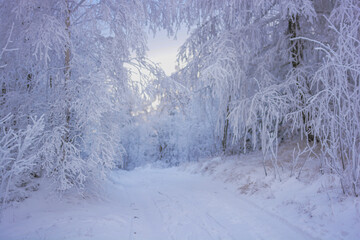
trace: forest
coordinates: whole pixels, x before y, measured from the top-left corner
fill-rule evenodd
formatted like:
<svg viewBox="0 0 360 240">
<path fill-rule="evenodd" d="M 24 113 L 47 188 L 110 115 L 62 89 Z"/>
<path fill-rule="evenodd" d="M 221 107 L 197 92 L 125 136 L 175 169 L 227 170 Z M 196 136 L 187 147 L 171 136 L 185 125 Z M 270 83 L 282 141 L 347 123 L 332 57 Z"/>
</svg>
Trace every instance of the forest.
<svg viewBox="0 0 360 240">
<path fill-rule="evenodd" d="M 60 194 L 83 194 L 99 185 L 116 169 L 132 170 L 151 163 L 165 168 L 220 156 L 246 156 L 254 152 L 261 152 L 264 178 L 270 175 L 281 182 L 282 167 L 278 160 L 278 149 L 290 141 L 305 143 L 288 158 L 295 162 L 299 155 L 306 156 L 307 160 L 318 164 L 317 175 L 327 174 L 338 178 L 343 197 L 356 198 L 360 193 L 360 2 L 356 0 L 89 0 L 0 0 L 0 204 L 4 206 L 22 201 L 39 188 L 39 178 L 51 185 L 54 191 Z M 161 67 L 147 58 L 147 38 L 164 29 L 172 39 L 181 28 L 187 29 L 189 36 L 178 51 L 178 69 L 169 77 Z"/>
</svg>

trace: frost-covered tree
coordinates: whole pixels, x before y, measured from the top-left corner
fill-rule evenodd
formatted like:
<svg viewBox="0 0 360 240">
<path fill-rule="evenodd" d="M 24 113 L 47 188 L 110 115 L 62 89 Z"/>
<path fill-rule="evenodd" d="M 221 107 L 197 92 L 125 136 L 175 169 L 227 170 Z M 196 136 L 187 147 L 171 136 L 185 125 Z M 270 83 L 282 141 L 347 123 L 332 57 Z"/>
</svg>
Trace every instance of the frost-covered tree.
<svg viewBox="0 0 360 240">
<path fill-rule="evenodd" d="M 19 174 L 11 167 L 21 163 L 27 169 L 25 174 L 32 176 L 46 175 L 55 183 L 58 190 L 66 190 L 75 186 L 82 190 L 86 181 L 102 178 L 115 164 L 122 165 L 123 148 L 121 144 L 121 130 L 131 116 L 130 105 L 137 88 L 130 80 L 129 70 L 125 64 L 134 64 L 146 68 L 144 57 L 146 46 L 146 32 L 144 26 L 148 25 L 155 31 L 157 27 L 165 18 L 154 1 L 86 0 L 17 0 L 15 1 L 0 1 L 1 36 L 7 36 L 0 39 L 0 46 L 5 46 L 1 53 L 0 75 L 1 99 L 0 119 L 9 116 L 1 125 L 2 149 L 14 149 L 11 153 L 18 154 L 16 158 L 1 157 L 2 174 L 0 178 L 4 186 L 11 182 L 21 181 L 27 177 Z M 26 151 L 19 153 L 23 143 L 17 143 L 26 138 L 26 148 L 34 150 L 36 157 Z M 17 177 L 5 177 L 4 171 Z M 36 135 L 30 132 L 29 128 L 37 130 Z M 5 189 L 1 189 L 2 196 Z"/>
<path fill-rule="evenodd" d="M 342 1 L 313 1 L 303 0 L 281 1 L 208 1 L 195 0 L 182 2 L 180 14 L 186 24 L 194 29 L 180 51 L 179 59 L 187 65 L 180 72 L 182 80 L 191 92 L 190 101 L 201 101 L 200 106 L 210 114 L 210 118 L 202 118 L 210 122 L 215 120 L 216 124 L 213 129 L 218 148 L 222 148 L 224 152 L 234 152 L 234 148 L 245 152 L 249 148 L 259 148 L 263 151 L 264 159 L 270 155 L 276 173 L 279 173 L 276 161 L 278 144 L 286 137 L 299 134 L 307 139 L 310 151 L 320 143 L 324 170 L 328 167 L 339 175 L 345 192 L 357 195 L 359 186 L 358 136 L 359 96 L 358 76 L 359 70 L 358 57 L 359 41 L 359 2 L 350 0 Z"/>
<path fill-rule="evenodd" d="M 281 176 L 277 165 L 277 149 L 282 140 L 297 134 L 309 141 L 309 152 L 320 144 L 322 165 L 339 174 L 345 192 L 357 195 L 359 186 L 359 124 L 358 57 L 359 41 L 359 3 L 355 0 L 262 0 L 258 1 L 236 0 L 215 1 L 201 0 L 137 0 L 133 1 L 111 0 L 15 0 L 0 2 L 1 35 L 0 46 L 4 46 L 0 54 L 0 108 L 1 192 L 18 185 L 26 178 L 18 176 L 20 172 L 28 176 L 27 181 L 44 174 L 57 183 L 58 190 L 65 190 L 75 186 L 82 190 L 86 181 L 102 178 L 114 165 L 131 167 L 158 160 L 170 164 L 216 154 L 229 154 L 258 149 L 264 153 L 264 164 L 270 158 L 276 175 Z M 146 61 L 146 29 L 154 33 L 160 29 L 166 29 L 171 36 L 182 26 L 187 26 L 191 33 L 179 52 L 179 60 L 184 67 L 168 79 L 155 65 Z M 141 79 L 136 82 L 130 80 L 131 75 L 137 71 Z M 156 100 L 157 108 L 149 107 Z"/>
<path fill-rule="evenodd" d="M 312 133 L 316 139 L 321 148 L 321 155 L 319 157 L 323 164 L 323 170 L 329 168 L 339 176 L 344 193 L 358 196 L 360 184 L 360 163 L 359 159 L 360 143 L 360 120 L 359 122 L 360 111 L 359 107 L 360 95 L 360 1 L 346 0 L 342 1 L 337 1 L 333 6 L 331 13 L 323 16 L 324 20 L 327 24 L 327 30 L 331 38 L 317 39 L 302 39 L 305 41 L 313 42 L 316 49 L 324 56 L 319 62 L 320 66 L 314 73 L 307 75 L 313 94 L 306 99 L 306 106 L 302 109 L 312 116 L 308 124 L 311 128 Z"/>
<path fill-rule="evenodd" d="M 183 8 L 183 16 L 188 16 L 185 21 L 189 26 L 196 26 L 180 51 L 180 60 L 187 63 L 186 67 L 182 70 L 183 76 L 194 91 L 203 93 L 204 105 L 210 104 L 207 108 L 213 108 L 211 116 L 216 120 L 215 134 L 224 152 L 232 152 L 245 151 L 249 148 L 261 147 L 265 155 L 270 151 L 275 159 L 279 139 L 278 134 L 285 133 L 279 129 L 283 127 L 285 117 L 291 107 L 293 92 L 285 76 L 292 70 L 291 59 L 295 56 L 293 43 L 288 30 L 289 22 L 293 21 L 307 24 L 312 23 L 316 15 L 311 1 L 197 1 L 185 1 Z"/>
</svg>

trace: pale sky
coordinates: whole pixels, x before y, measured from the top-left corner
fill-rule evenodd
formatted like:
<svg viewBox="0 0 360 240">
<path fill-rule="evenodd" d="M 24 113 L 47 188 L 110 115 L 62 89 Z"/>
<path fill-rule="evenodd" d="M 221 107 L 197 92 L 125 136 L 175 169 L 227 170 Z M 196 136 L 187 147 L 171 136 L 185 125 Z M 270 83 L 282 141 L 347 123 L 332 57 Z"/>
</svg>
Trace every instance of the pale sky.
<svg viewBox="0 0 360 240">
<path fill-rule="evenodd" d="M 159 63 L 167 75 L 171 75 L 171 73 L 175 72 L 176 58 L 178 51 L 180 47 L 185 41 L 187 37 L 187 31 L 184 29 L 178 32 L 176 41 L 173 37 L 168 38 L 166 31 L 161 31 L 156 33 L 155 37 L 151 34 L 149 34 L 148 41 L 148 46 L 149 50 L 147 56 L 148 54 L 149 59 L 156 63 Z"/>
</svg>

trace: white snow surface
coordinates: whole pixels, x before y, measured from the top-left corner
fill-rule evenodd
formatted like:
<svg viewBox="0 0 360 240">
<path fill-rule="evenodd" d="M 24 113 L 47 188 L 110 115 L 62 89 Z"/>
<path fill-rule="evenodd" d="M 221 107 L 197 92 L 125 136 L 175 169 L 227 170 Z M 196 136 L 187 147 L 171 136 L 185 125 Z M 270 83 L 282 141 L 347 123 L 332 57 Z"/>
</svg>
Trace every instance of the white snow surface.
<svg viewBox="0 0 360 240">
<path fill-rule="evenodd" d="M 118 240 L 136 239 L 141 240 L 183 240 L 187 239 L 196 240 L 283 239 L 360 239 L 359 202 L 356 198 L 330 202 L 329 195 L 318 191 L 318 185 L 316 181 L 311 184 L 306 184 L 294 178 L 289 178 L 282 181 L 265 179 L 271 185 L 264 185 L 255 179 L 264 179 L 260 164 L 246 164 L 240 160 L 216 158 L 202 163 L 195 163 L 180 167 L 163 169 L 152 167 L 144 167 L 129 171 L 114 171 L 104 185 L 101 195 L 96 198 L 90 195 L 81 197 L 72 195 L 66 195 L 60 198 L 43 184 L 41 189 L 16 207 L 10 207 L 4 210 L 0 227 L 0 240 L 22 239 L 31 240 L 81 239 Z"/>
</svg>

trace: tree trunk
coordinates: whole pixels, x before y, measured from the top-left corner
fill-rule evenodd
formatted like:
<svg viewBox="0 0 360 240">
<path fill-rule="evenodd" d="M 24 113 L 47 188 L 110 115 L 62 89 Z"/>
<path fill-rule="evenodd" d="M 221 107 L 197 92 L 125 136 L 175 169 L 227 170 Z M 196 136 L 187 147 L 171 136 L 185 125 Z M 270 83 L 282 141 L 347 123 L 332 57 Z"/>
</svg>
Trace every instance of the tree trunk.
<svg viewBox="0 0 360 240">
<path fill-rule="evenodd" d="M 291 55 L 291 59 L 293 68 L 297 68 L 301 61 L 303 57 L 303 47 L 301 41 L 292 39 L 297 37 L 297 31 L 301 30 L 300 29 L 299 19 L 298 14 L 291 19 L 289 21 L 288 32 L 289 30 L 290 37 L 291 51 L 290 49 Z"/>
<path fill-rule="evenodd" d="M 4 105 L 6 100 L 6 92 L 7 92 L 6 90 L 6 86 L 4 82 L 3 82 L 1 87 L 0 98 L 0 106 Z M 0 117 L 4 117 L 5 116 L 0 116 Z"/>
<path fill-rule="evenodd" d="M 70 128 L 70 99 L 69 84 L 71 76 L 70 60 L 71 56 L 71 51 L 70 40 L 71 36 L 70 27 L 70 11 L 69 0 L 66 0 L 65 24 L 66 28 L 65 29 L 68 35 L 68 40 L 66 44 L 65 49 L 64 78 L 65 76 L 64 80 L 65 102 L 65 133 L 63 137 L 63 142 L 68 143 L 70 139 L 69 140 Z M 66 149 L 64 145 L 63 147 L 63 160 L 65 160 L 66 156 Z"/>
<path fill-rule="evenodd" d="M 290 49 L 292 66 L 295 70 L 300 64 L 303 59 L 303 51 L 304 47 L 302 41 L 298 39 L 293 39 L 297 37 L 298 37 L 297 33 L 300 29 L 299 16 L 297 15 L 295 16 L 294 16 L 289 20 L 288 31 L 290 35 L 290 41 L 291 51 Z M 308 123 L 311 118 L 309 114 L 302 111 L 302 119 L 303 123 L 305 126 L 305 134 L 309 142 L 314 140 L 314 136 L 311 132 L 311 127 Z M 306 101 L 303 90 L 305 86 L 308 83 L 301 83 L 299 78 L 296 79 L 298 89 L 300 96 L 300 100 L 303 107 L 306 105 Z M 307 85 L 307 91 L 311 91 L 309 90 Z"/>
<path fill-rule="evenodd" d="M 230 106 L 231 96 L 229 96 L 229 98 L 226 111 L 226 117 L 225 121 L 223 137 L 222 142 L 223 151 L 225 154 L 227 147 L 228 130 L 229 124 L 229 119 L 228 119 L 230 112 Z"/>
</svg>

